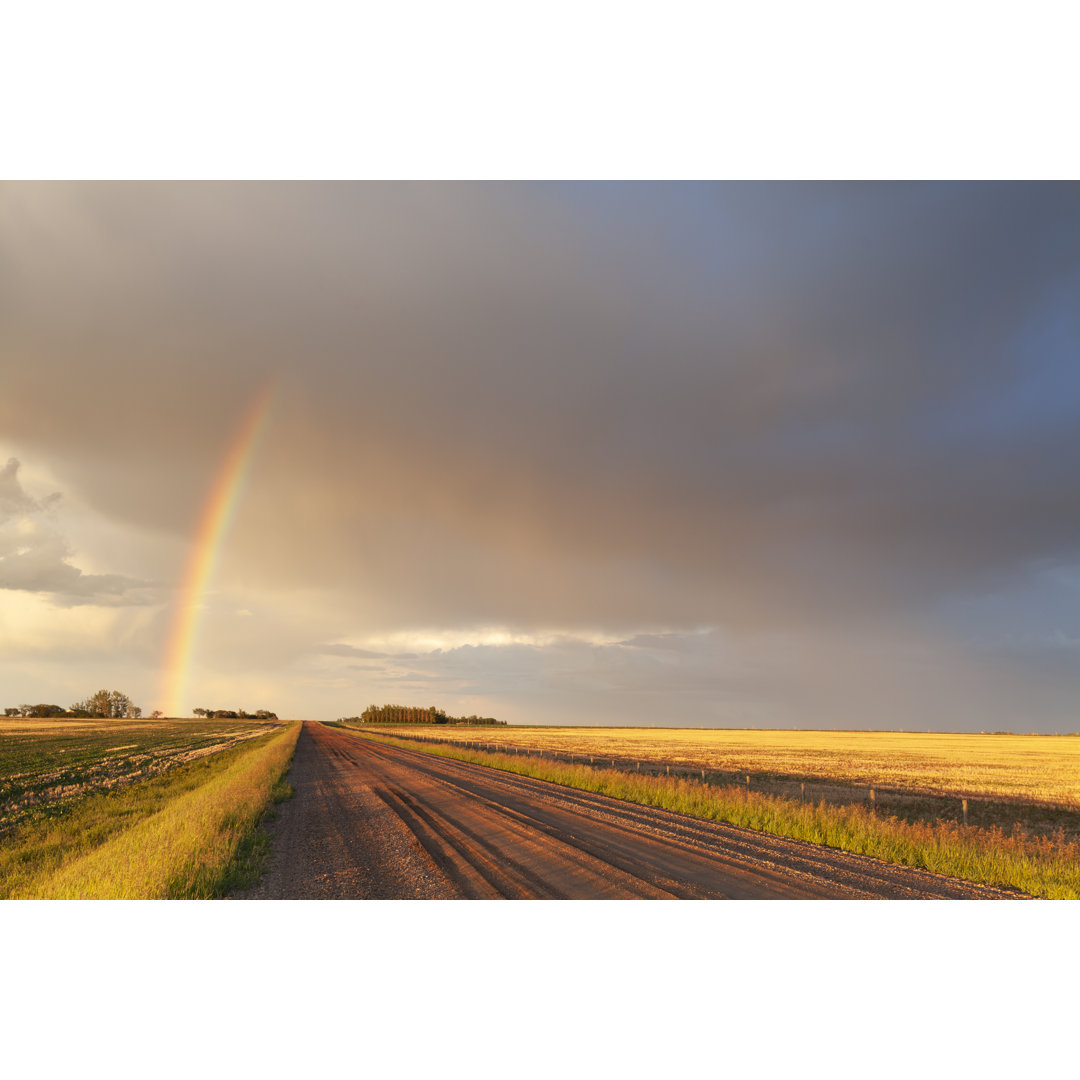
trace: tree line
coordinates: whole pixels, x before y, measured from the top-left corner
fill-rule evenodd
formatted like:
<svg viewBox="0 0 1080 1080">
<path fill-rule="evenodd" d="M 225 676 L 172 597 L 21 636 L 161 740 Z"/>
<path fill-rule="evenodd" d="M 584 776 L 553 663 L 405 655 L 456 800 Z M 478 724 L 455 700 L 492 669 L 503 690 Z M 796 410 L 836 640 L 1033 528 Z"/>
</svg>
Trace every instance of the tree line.
<svg viewBox="0 0 1080 1080">
<path fill-rule="evenodd" d="M 119 691 L 102 689 L 82 701 L 75 702 L 67 709 L 54 704 L 41 703 L 32 705 L 24 704 L 14 707 L 5 708 L 4 715 L 8 717 L 53 718 L 100 718 L 113 719 L 120 718 L 133 719 L 142 717 L 142 709 L 134 704 L 127 695 Z M 155 712 L 154 717 L 161 716 L 160 712 Z"/>
<path fill-rule="evenodd" d="M 127 695 L 119 691 L 102 689 L 84 700 L 73 703 L 69 708 L 50 703 L 24 704 L 4 709 L 4 717 L 45 718 L 74 718 L 137 719 L 142 717 L 142 709 L 133 703 Z M 252 713 L 242 710 L 195 708 L 193 714 L 199 718 L 277 720 L 277 714 L 271 710 L 259 709 Z M 152 720 L 164 716 L 159 709 L 149 715 Z"/>
<path fill-rule="evenodd" d="M 220 709 L 211 709 L 198 707 L 193 709 L 193 715 L 202 718 L 227 719 L 278 719 L 276 712 L 258 708 L 253 714 L 241 709 L 234 710 Z"/>
<path fill-rule="evenodd" d="M 360 716 L 346 717 L 340 718 L 345 722 L 358 722 L 366 724 L 450 724 L 493 725 L 506 723 L 489 717 L 480 717 L 476 715 L 455 717 L 434 706 L 422 707 L 389 704 L 381 706 L 369 705 Z"/>
</svg>

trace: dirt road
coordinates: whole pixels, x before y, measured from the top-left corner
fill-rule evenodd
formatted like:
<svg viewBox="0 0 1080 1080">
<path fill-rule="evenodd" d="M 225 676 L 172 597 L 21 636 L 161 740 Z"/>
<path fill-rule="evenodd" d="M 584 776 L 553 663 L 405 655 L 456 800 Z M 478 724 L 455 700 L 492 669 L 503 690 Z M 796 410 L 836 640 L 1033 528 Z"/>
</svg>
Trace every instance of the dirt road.
<svg viewBox="0 0 1080 1080">
<path fill-rule="evenodd" d="M 246 898 L 422 899 L 427 898 L 701 898 L 705 899 L 830 898 L 1005 898 L 1013 894 L 727 825 L 706 822 L 490 769 L 377 743 L 343 730 L 305 723 L 289 778 L 297 791 L 294 799 L 281 805 L 272 826 L 275 866 Z"/>
</svg>

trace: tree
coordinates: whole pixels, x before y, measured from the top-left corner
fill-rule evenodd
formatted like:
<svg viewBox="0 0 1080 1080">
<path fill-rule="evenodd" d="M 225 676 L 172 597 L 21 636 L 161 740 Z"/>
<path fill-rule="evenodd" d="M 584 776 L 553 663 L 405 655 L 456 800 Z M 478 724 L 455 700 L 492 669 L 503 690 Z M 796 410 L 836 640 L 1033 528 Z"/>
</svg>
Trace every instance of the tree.
<svg viewBox="0 0 1080 1080">
<path fill-rule="evenodd" d="M 52 718 L 64 716 L 66 711 L 60 705 L 41 703 L 30 707 L 29 715 L 35 718 Z"/>
<path fill-rule="evenodd" d="M 133 704 L 128 696 L 116 690 L 109 692 L 109 702 L 108 711 L 105 715 L 111 718 L 122 718 L 129 716 L 129 710 L 133 708 Z"/>
<path fill-rule="evenodd" d="M 163 714 L 161 710 L 154 710 L 151 714 L 151 719 L 158 719 L 162 718 Z"/>
<path fill-rule="evenodd" d="M 127 695 L 119 691 L 102 689 L 83 701 L 74 703 L 71 707 L 71 712 L 77 714 L 85 713 L 87 716 L 99 718 L 136 718 L 141 716 L 141 709 L 133 703 Z"/>
</svg>

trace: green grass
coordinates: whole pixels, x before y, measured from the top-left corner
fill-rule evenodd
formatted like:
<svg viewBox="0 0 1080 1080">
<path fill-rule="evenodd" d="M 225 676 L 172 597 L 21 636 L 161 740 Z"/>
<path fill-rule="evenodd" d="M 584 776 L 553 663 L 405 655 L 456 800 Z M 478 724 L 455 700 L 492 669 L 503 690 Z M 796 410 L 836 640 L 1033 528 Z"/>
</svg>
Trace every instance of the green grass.
<svg viewBox="0 0 1080 1080">
<path fill-rule="evenodd" d="M 165 775 L 109 793 L 90 796 L 66 807 L 57 815 L 20 825 L 0 845 L 0 898 L 98 898 L 121 899 L 210 898 L 250 884 L 266 862 L 267 840 L 256 828 L 267 806 L 286 798 L 292 790 L 284 780 L 300 729 L 298 723 L 176 768 Z"/>
<path fill-rule="evenodd" d="M 1029 895 L 1053 899 L 1080 899 L 1080 846 L 1059 832 L 1055 836 L 1034 838 L 1017 829 L 1008 834 L 997 828 L 981 829 L 943 822 L 934 825 L 906 822 L 862 806 L 807 802 L 745 790 L 742 786 L 714 786 L 675 777 L 643 775 L 618 770 L 416 743 L 368 732 L 355 732 L 356 736 L 388 742 L 438 756 L 470 762 L 628 801 L 839 849 L 974 882 L 1018 890 Z"/>
</svg>

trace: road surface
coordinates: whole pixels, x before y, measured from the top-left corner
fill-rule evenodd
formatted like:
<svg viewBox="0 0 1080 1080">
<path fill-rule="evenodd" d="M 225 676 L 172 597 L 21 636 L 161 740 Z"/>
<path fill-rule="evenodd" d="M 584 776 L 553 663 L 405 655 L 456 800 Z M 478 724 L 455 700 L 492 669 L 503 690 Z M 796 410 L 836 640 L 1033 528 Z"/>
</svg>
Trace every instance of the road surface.
<svg viewBox="0 0 1080 1080">
<path fill-rule="evenodd" d="M 1015 898 L 1017 894 L 883 863 L 869 858 L 565 788 L 542 781 L 383 744 L 340 729 L 305 722 L 288 779 L 297 791 L 271 824 L 274 868 L 244 897 L 253 899 L 666 898 L 716 899 L 881 898 L 918 899 Z"/>
</svg>

